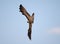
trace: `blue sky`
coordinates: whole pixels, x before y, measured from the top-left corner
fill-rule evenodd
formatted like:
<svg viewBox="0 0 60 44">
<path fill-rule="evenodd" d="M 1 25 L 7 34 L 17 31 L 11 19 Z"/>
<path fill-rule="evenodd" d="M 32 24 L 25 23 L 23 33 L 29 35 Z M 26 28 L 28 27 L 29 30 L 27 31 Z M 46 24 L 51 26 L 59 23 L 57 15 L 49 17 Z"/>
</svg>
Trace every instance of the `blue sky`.
<svg viewBox="0 0 60 44">
<path fill-rule="evenodd" d="M 0 44 L 60 44 L 60 0 L 0 0 Z M 35 14 L 34 19 L 34 23 L 32 29 L 32 40 L 30 41 L 27 35 L 28 30 L 27 32 L 29 25 L 27 23 L 27 18 L 26 20 L 25 16 L 22 15 L 20 11 L 19 13 L 19 5 L 22 4 L 27 10 L 30 14 L 31 16 L 34 11 Z"/>
</svg>

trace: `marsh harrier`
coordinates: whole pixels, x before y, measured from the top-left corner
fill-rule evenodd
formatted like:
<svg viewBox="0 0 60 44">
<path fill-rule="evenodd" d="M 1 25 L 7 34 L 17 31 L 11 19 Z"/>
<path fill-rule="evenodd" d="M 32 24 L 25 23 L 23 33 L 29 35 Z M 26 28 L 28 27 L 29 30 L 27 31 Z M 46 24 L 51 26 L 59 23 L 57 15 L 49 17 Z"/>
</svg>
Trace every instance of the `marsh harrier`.
<svg viewBox="0 0 60 44">
<path fill-rule="evenodd" d="M 34 12 L 31 17 L 30 15 L 25 8 L 21 5 L 19 7 L 20 12 L 27 18 L 28 21 L 26 22 L 29 23 L 28 35 L 28 36 L 31 41 L 31 37 L 32 29 L 32 23 L 34 23 Z"/>
</svg>

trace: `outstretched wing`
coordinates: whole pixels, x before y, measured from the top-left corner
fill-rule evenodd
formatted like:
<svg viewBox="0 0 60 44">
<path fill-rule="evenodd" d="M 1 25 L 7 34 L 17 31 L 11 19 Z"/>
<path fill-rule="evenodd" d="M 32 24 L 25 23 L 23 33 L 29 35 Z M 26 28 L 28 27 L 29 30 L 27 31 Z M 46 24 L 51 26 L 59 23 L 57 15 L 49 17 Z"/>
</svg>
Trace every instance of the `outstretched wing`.
<svg viewBox="0 0 60 44">
<path fill-rule="evenodd" d="M 32 23 L 29 23 L 28 35 L 28 36 L 31 41 L 31 37 L 32 29 Z"/>
<path fill-rule="evenodd" d="M 29 20 L 30 15 L 29 14 L 26 10 L 21 4 L 19 8 L 21 13 L 26 16 L 27 19 Z"/>
</svg>

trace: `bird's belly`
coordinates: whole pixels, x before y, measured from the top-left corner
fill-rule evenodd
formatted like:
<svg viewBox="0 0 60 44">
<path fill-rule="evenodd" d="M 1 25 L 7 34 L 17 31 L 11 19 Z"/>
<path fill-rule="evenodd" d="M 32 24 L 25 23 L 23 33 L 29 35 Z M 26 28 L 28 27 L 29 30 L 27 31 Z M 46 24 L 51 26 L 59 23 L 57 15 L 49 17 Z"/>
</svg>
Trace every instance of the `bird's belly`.
<svg viewBox="0 0 60 44">
<path fill-rule="evenodd" d="M 33 23 L 33 19 L 34 18 L 30 17 L 29 22 L 32 23 Z"/>
</svg>

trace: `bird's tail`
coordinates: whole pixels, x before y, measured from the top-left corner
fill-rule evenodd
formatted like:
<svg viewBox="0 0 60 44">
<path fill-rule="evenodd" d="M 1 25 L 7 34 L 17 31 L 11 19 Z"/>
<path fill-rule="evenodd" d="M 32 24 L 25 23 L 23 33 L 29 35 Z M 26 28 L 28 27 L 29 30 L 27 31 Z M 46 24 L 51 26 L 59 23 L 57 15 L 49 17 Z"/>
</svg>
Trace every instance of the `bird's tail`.
<svg viewBox="0 0 60 44">
<path fill-rule="evenodd" d="M 28 31 L 28 36 L 31 41 L 31 28 L 29 28 Z"/>
</svg>

